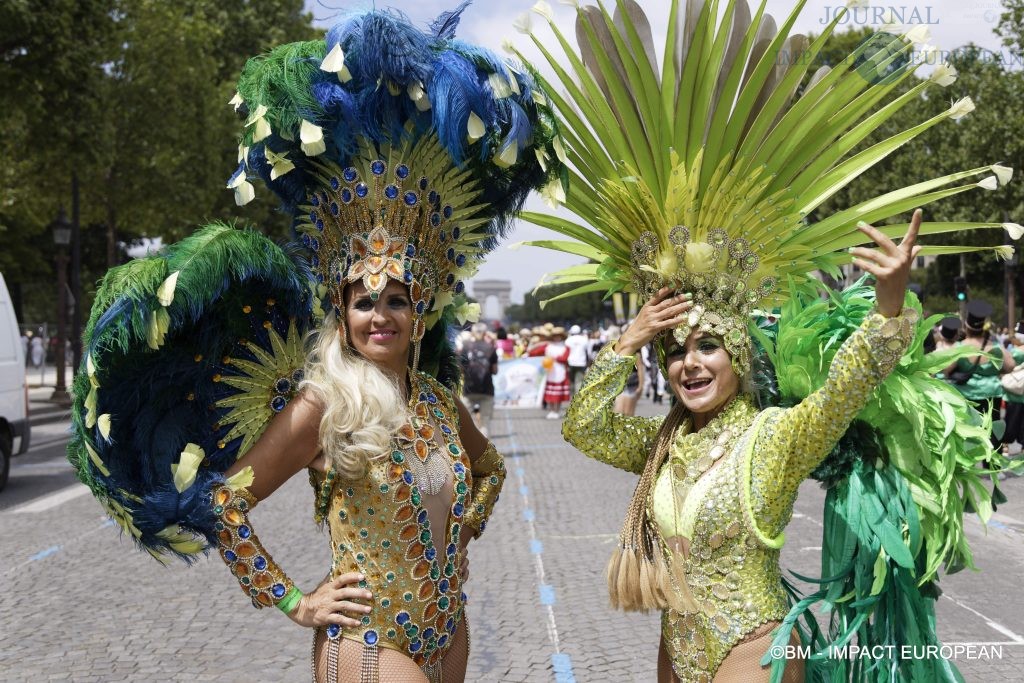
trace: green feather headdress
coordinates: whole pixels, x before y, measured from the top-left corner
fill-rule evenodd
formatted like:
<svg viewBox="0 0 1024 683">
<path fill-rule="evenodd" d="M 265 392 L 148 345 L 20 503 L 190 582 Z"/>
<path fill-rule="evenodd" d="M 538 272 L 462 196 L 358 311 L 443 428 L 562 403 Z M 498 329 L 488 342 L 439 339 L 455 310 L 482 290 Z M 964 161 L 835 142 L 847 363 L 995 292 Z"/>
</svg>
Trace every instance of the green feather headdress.
<svg viewBox="0 0 1024 683">
<path fill-rule="evenodd" d="M 594 291 L 635 291 L 646 297 L 664 285 L 694 293 L 698 314 L 714 309 L 733 322 L 714 331 L 745 337 L 749 312 L 779 306 L 817 271 L 840 277 L 839 266 L 852 261 L 847 249 L 868 242 L 856 222 L 877 223 L 945 197 L 978 188 L 993 189 L 1009 180 L 1012 170 L 991 164 L 896 189 L 816 221 L 813 212 L 858 176 L 932 126 L 964 116 L 975 107 L 968 97 L 952 104 L 947 111 L 853 154 L 861 142 L 927 89 L 950 85 L 956 72 L 945 65 L 901 95 L 897 88 L 915 72 L 911 53 L 927 36 L 923 29 L 879 31 L 833 68 L 819 68 L 801 88 L 810 67 L 847 13 L 842 9 L 814 40 L 789 33 L 805 3 L 800 1 L 778 27 L 761 2 L 753 16 L 745 0 L 671 2 L 665 47 L 658 56 L 647 16 L 634 0 L 618 0 L 612 15 L 604 3 L 577 8 L 578 55 L 552 20 L 545 2 L 533 9 L 546 19 L 562 51 L 551 52 L 548 38 L 529 32 L 554 74 L 554 83 L 542 82 L 561 118 L 571 185 L 565 204 L 579 220 L 526 212 L 522 217 L 571 239 L 531 243 L 588 258 L 590 262 L 557 272 L 549 282 L 578 285 L 562 297 Z M 1011 224 L 926 222 L 919 231 L 924 235 L 979 228 L 1007 228 L 1018 238 L 1019 227 Z M 921 254 L 946 254 L 976 250 L 967 246 L 923 246 Z M 890 237 L 902 236 L 908 226 L 897 223 L 879 228 Z M 1005 257 L 1011 249 L 995 247 Z"/>
</svg>

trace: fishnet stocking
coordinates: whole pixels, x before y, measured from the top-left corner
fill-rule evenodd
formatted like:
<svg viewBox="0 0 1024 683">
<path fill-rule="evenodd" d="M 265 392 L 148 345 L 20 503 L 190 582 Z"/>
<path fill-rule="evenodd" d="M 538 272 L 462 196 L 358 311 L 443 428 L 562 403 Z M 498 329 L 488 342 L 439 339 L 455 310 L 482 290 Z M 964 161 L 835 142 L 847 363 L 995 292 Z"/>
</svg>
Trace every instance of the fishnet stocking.
<svg viewBox="0 0 1024 683">
<path fill-rule="evenodd" d="M 770 630 L 761 636 L 739 643 L 732 648 L 720 666 L 714 678 L 714 683 L 767 683 L 770 679 L 770 666 L 760 666 L 760 660 L 771 646 L 773 636 Z M 681 683 L 672 670 L 671 663 L 663 641 L 659 649 L 657 674 L 659 683 Z M 804 661 L 796 659 L 787 661 L 781 681 L 785 683 L 804 683 Z M 794 632 L 789 644 L 795 647 L 800 644 L 798 636 Z"/>
<path fill-rule="evenodd" d="M 360 678 L 364 646 L 360 642 L 343 638 L 340 643 L 338 661 L 338 677 L 336 682 L 330 682 L 327 678 L 328 642 L 323 629 L 317 629 L 314 648 L 316 679 L 317 683 L 361 683 Z M 379 649 L 379 683 L 429 683 L 426 675 L 413 661 L 398 651 L 383 647 Z M 468 623 L 464 617 L 441 661 L 442 683 L 464 683 L 469 651 Z"/>
</svg>

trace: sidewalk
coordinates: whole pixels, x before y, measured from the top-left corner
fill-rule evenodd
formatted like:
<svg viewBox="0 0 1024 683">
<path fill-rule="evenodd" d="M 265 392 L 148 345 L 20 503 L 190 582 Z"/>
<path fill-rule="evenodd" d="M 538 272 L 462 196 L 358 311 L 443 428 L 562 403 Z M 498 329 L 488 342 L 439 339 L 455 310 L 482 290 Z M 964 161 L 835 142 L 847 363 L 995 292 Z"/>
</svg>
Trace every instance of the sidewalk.
<svg viewBox="0 0 1024 683">
<path fill-rule="evenodd" d="M 26 373 L 26 379 L 28 386 L 29 408 L 29 419 L 32 426 L 41 425 L 70 420 L 70 405 L 52 401 L 57 379 L 56 366 L 46 365 L 41 368 L 28 367 Z M 72 369 L 69 364 L 65 372 L 65 383 L 70 397 L 70 389 L 73 379 Z"/>
</svg>

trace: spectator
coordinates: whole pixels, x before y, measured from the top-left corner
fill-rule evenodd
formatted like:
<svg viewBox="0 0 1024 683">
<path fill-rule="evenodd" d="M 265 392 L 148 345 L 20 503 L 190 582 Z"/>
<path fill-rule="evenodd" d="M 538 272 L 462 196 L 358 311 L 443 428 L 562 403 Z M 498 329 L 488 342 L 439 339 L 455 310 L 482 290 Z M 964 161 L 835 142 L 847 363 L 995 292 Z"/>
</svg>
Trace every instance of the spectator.
<svg viewBox="0 0 1024 683">
<path fill-rule="evenodd" d="M 493 415 L 494 395 L 493 377 L 498 371 L 498 357 L 495 345 L 486 338 L 487 325 L 479 322 L 472 326 L 470 338 L 463 342 L 461 356 L 464 378 L 464 399 L 472 414 L 477 427 L 487 437 L 489 424 Z"/>
<path fill-rule="evenodd" d="M 511 359 L 515 357 L 515 341 L 509 338 L 505 327 L 499 327 L 496 332 L 497 341 L 495 343 L 499 356 L 499 360 L 507 359 Z"/>
<path fill-rule="evenodd" d="M 30 345 L 30 349 L 31 361 L 34 368 L 41 368 L 44 362 L 45 349 L 41 335 L 34 335 L 31 340 Z"/>
<path fill-rule="evenodd" d="M 564 344 L 569 350 L 569 355 L 567 360 L 570 386 L 570 391 L 573 395 L 578 388 L 578 384 L 587 368 L 588 364 L 589 341 L 587 335 L 583 334 L 579 325 L 572 325 L 569 331 L 569 335 Z"/>
</svg>

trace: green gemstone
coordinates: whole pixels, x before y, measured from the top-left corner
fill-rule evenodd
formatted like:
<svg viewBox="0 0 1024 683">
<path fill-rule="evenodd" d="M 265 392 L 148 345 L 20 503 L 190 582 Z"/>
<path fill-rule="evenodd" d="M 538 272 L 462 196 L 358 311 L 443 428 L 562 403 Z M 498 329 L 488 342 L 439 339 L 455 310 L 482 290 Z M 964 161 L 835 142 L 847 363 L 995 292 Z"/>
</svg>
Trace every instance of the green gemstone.
<svg viewBox="0 0 1024 683">
<path fill-rule="evenodd" d="M 444 575 L 448 578 L 450 578 L 454 575 L 455 571 L 453 563 L 449 563 L 445 565 L 444 571 Z"/>
<path fill-rule="evenodd" d="M 392 454 L 392 458 L 393 462 L 400 464 L 404 462 L 405 458 L 404 454 L 400 451 L 395 450 Z"/>
<path fill-rule="evenodd" d="M 363 581 L 358 582 L 358 586 L 362 588 L 367 588 L 368 584 L 366 580 L 361 580 Z"/>
<path fill-rule="evenodd" d="M 465 483 L 460 482 L 456 485 L 455 489 L 458 494 L 465 494 L 467 491 L 467 487 Z"/>
<path fill-rule="evenodd" d="M 368 538 L 368 531 L 365 529 L 361 529 L 359 533 L 360 537 L 366 539 L 364 538 Z"/>
<path fill-rule="evenodd" d="M 346 549 L 346 546 L 342 543 L 338 543 L 337 548 L 340 553 L 344 553 Z"/>
<path fill-rule="evenodd" d="M 386 608 L 390 607 L 391 603 L 390 599 L 385 598 L 381 600 L 381 607 Z"/>
<path fill-rule="evenodd" d="M 421 502 L 421 498 L 420 494 L 418 490 L 414 490 L 411 494 L 411 501 L 415 506 L 419 506 Z"/>
<path fill-rule="evenodd" d="M 476 512 L 480 514 L 484 513 L 485 509 L 483 505 L 479 503 L 476 507 Z"/>
<path fill-rule="evenodd" d="M 368 515 L 372 515 L 371 516 L 375 514 L 375 512 L 374 508 L 370 507 L 368 507 L 366 511 Z"/>
<path fill-rule="evenodd" d="M 438 601 L 438 607 L 443 611 L 447 611 L 449 607 L 450 603 L 448 596 L 442 596 Z"/>
<path fill-rule="evenodd" d="M 224 530 L 225 526 L 220 522 L 216 522 L 215 525 L 215 530 L 220 531 Z"/>
<path fill-rule="evenodd" d="M 365 561 L 365 554 L 360 552 L 356 554 L 356 557 L 357 561 L 361 563 Z"/>
<path fill-rule="evenodd" d="M 223 514 L 224 510 L 223 506 L 217 505 L 214 509 L 215 515 L 219 515 Z"/>
<path fill-rule="evenodd" d="M 403 596 L 404 601 L 407 602 L 411 602 L 413 599 L 413 594 L 410 592 L 406 592 Z"/>
<path fill-rule="evenodd" d="M 437 581 L 440 577 L 440 570 L 436 563 L 430 567 L 430 576 L 432 580 Z"/>
<path fill-rule="evenodd" d="M 340 512 L 339 510 L 339 517 L 342 521 L 347 519 L 347 513 L 345 510 L 341 510 Z"/>
<path fill-rule="evenodd" d="M 492 475 L 489 479 L 489 483 L 493 485 L 497 485 L 498 483 L 498 479 L 497 477 Z"/>
<path fill-rule="evenodd" d="M 444 413 L 438 408 L 434 408 L 433 410 L 433 414 L 439 419 L 443 419 L 444 417 Z"/>
<path fill-rule="evenodd" d="M 414 624 L 409 623 L 405 628 L 406 635 L 410 638 L 414 638 L 418 635 L 419 631 L 419 627 Z"/>
<path fill-rule="evenodd" d="M 452 524 L 451 531 L 451 536 L 454 538 L 458 538 L 460 534 L 461 528 L 461 524 L 457 523 Z"/>
<path fill-rule="evenodd" d="M 361 623 L 365 626 L 369 625 L 371 620 L 369 616 L 365 616 L 361 618 Z"/>
<path fill-rule="evenodd" d="M 395 574 L 392 572 L 387 572 L 385 576 L 386 580 L 389 582 L 393 582 L 395 579 Z"/>
<path fill-rule="evenodd" d="M 355 493 L 353 488 L 350 487 L 346 489 L 346 494 L 350 497 L 354 496 Z"/>
<path fill-rule="evenodd" d="M 249 590 L 249 594 L 254 597 L 258 595 L 259 593 L 258 589 L 254 588 L 250 588 Z"/>
<path fill-rule="evenodd" d="M 388 629 L 387 633 L 387 637 L 392 640 L 394 640 L 397 636 L 397 631 L 394 629 Z"/>
<path fill-rule="evenodd" d="M 248 577 L 242 577 L 241 579 L 241 583 L 248 586 L 251 581 L 252 580 Z"/>
<path fill-rule="evenodd" d="M 391 547 L 391 541 L 387 539 L 386 539 L 381 542 L 381 544 L 382 548 L 387 549 Z"/>
<path fill-rule="evenodd" d="M 454 455 L 459 455 L 460 451 L 459 447 L 455 444 L 450 444 L 448 447 L 449 451 Z"/>
<path fill-rule="evenodd" d="M 387 493 L 389 490 L 389 485 L 387 484 L 381 484 L 379 488 L 382 493 Z"/>
</svg>

